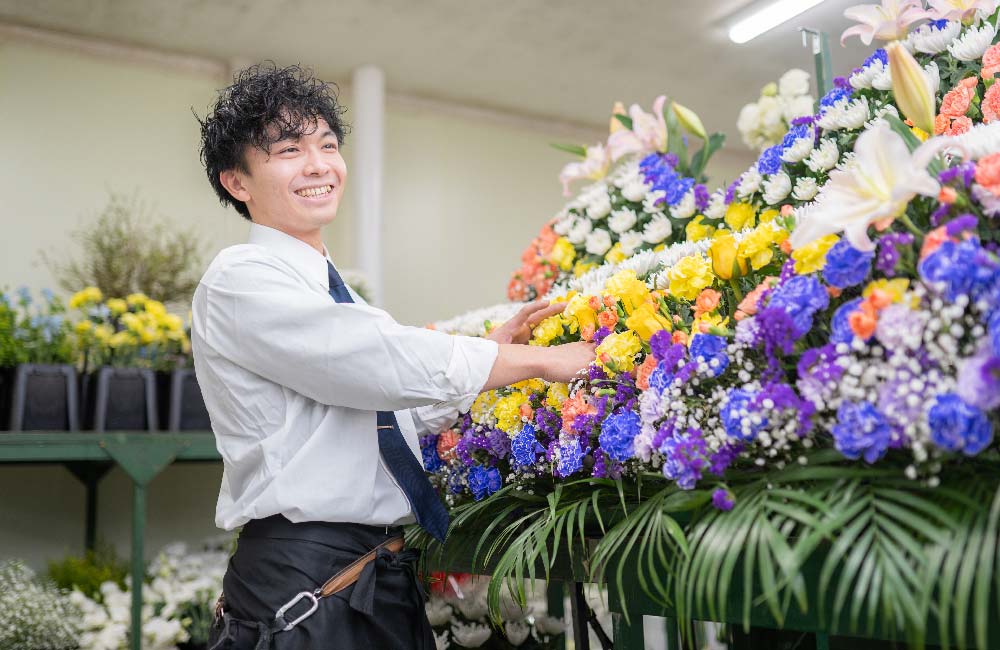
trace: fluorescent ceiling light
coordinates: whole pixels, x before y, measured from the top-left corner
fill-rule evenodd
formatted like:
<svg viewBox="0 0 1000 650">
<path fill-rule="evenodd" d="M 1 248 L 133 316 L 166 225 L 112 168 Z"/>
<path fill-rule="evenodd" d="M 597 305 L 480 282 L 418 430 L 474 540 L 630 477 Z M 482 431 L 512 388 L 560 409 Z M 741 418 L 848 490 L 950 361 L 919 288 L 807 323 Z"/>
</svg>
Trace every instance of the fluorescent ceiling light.
<svg viewBox="0 0 1000 650">
<path fill-rule="evenodd" d="M 778 0 L 758 10 L 751 15 L 737 23 L 729 31 L 729 39 L 738 44 L 745 43 L 789 20 L 824 1 L 822 0 Z"/>
</svg>

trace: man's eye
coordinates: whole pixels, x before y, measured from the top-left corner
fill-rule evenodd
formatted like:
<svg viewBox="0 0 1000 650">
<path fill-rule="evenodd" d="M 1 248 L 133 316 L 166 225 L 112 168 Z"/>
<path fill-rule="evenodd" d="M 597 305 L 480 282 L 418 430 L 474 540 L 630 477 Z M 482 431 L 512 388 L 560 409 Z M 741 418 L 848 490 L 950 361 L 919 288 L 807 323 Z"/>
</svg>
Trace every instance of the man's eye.
<svg viewBox="0 0 1000 650">
<path fill-rule="evenodd" d="M 337 150 L 338 148 L 339 147 L 335 144 L 333 143 L 329 143 L 324 146 L 327 148 L 333 150 Z"/>
<path fill-rule="evenodd" d="M 285 153 L 294 152 L 298 151 L 298 147 L 291 146 L 283 149 L 278 153 L 280 153 L 284 154 Z"/>
</svg>

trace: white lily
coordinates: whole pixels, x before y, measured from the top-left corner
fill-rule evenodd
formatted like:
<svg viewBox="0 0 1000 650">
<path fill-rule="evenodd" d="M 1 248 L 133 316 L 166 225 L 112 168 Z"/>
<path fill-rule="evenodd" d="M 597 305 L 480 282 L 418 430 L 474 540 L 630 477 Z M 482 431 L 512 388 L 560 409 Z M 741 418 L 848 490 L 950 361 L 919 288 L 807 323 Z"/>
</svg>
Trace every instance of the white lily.
<svg viewBox="0 0 1000 650">
<path fill-rule="evenodd" d="M 611 161 L 616 161 L 623 156 L 632 153 L 649 153 L 657 151 L 665 151 L 667 147 L 667 129 L 663 112 L 666 96 L 661 95 L 654 101 L 652 114 L 644 112 L 638 104 L 633 104 L 628 111 L 632 122 L 631 129 L 620 129 L 610 134 L 607 143 L 607 147 L 610 154 Z"/>
<path fill-rule="evenodd" d="M 570 196 L 570 183 L 575 180 L 587 178 L 587 179 L 598 180 L 606 174 L 609 165 L 608 152 L 602 144 L 597 144 L 586 148 L 585 160 L 568 163 L 560 173 L 559 178 L 563 186 L 564 196 Z"/>
<path fill-rule="evenodd" d="M 881 121 L 857 138 L 852 165 L 831 172 L 828 181 L 809 210 L 803 212 L 791 237 L 792 248 L 798 249 L 825 235 L 842 232 L 851 245 L 860 250 L 870 251 L 875 247 L 867 235 L 868 227 L 874 223 L 878 230 L 887 228 L 894 219 L 901 215 L 915 195 L 936 196 L 941 188 L 938 182 L 927 170 L 927 164 L 945 143 L 940 139 L 932 138 L 911 153 L 900 135 L 893 131 L 886 122 Z"/>
</svg>

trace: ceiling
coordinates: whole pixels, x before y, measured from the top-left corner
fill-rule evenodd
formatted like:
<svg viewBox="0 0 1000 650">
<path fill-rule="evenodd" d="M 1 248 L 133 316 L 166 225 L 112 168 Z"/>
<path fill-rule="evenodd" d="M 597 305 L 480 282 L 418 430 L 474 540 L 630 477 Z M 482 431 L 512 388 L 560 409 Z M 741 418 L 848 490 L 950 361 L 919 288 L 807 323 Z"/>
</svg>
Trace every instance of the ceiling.
<svg viewBox="0 0 1000 650">
<path fill-rule="evenodd" d="M 591 0 L 420 0 L 4 0 L 0 0 L 0 21 L 231 62 L 272 59 L 280 64 L 302 62 L 329 80 L 349 81 L 352 68 L 371 63 L 384 69 L 389 92 L 575 124 L 587 128 L 603 127 L 615 99 L 649 106 L 656 95 L 665 93 L 698 112 L 709 130 L 726 130 L 732 143 L 739 143 L 735 123 L 740 106 L 757 98 L 760 88 L 791 66 L 813 71 L 812 57 L 797 34 L 799 25 L 822 29 L 830 33 L 835 74 L 844 74 L 860 63 L 870 50 L 856 40 L 841 49 L 838 36 L 848 25 L 842 10 L 860 0 L 829 0 L 745 45 L 733 45 L 726 36 L 729 25 L 766 0 L 629 0 L 617 3 Z"/>
</svg>

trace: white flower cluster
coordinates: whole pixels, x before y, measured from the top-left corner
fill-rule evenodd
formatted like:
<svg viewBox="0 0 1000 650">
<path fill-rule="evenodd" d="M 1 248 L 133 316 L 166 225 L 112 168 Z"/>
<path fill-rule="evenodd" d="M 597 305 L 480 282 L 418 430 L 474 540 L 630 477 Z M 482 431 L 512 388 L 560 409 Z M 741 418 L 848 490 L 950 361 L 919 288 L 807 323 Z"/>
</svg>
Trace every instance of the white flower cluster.
<svg viewBox="0 0 1000 650">
<path fill-rule="evenodd" d="M 764 87 L 760 98 L 757 102 L 747 104 L 741 110 L 736 124 L 743 141 L 747 146 L 760 151 L 781 141 L 793 119 L 812 114 L 814 99 L 809 93 L 809 85 L 810 75 L 802 70 L 793 68 L 783 75 L 777 84 L 771 83 Z"/>
<path fill-rule="evenodd" d="M 516 302 L 507 302 L 473 310 L 446 320 L 437 321 L 432 324 L 433 329 L 450 334 L 481 337 L 486 335 L 486 324 L 499 325 L 513 317 L 526 303 Z"/>
<path fill-rule="evenodd" d="M 33 572 L 21 562 L 7 561 L 0 565 L 0 648 L 7 650 L 57 650 L 77 648 L 77 641 L 79 612 L 67 595 L 51 585 L 38 582 Z"/>
</svg>

